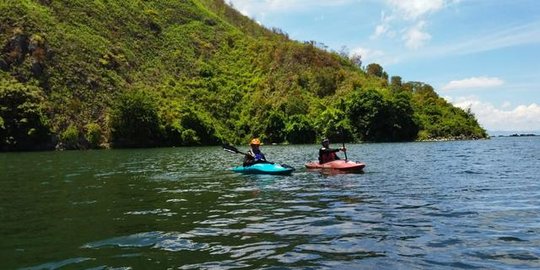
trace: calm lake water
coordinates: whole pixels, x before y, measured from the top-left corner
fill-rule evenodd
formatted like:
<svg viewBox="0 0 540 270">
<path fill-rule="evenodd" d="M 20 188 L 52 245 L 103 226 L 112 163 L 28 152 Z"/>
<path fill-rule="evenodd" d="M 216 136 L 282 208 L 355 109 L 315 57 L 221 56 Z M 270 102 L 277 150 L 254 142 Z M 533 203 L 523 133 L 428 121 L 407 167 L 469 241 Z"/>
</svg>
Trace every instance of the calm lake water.
<svg viewBox="0 0 540 270">
<path fill-rule="evenodd" d="M 24 153 L 0 153 L 0 269 L 230 269 L 234 268 L 313 269 L 521 269 L 540 268 L 540 137 L 522 138 L 497 138 L 479 141 L 438 142 L 348 145 L 348 159 L 366 162 L 365 173 L 328 175 L 303 169 L 303 162 L 316 158 L 317 145 L 287 146 L 262 146 L 268 159 L 297 167 L 293 176 L 243 176 L 226 170 L 240 163 L 242 157 L 225 152 L 218 147 Z"/>
</svg>

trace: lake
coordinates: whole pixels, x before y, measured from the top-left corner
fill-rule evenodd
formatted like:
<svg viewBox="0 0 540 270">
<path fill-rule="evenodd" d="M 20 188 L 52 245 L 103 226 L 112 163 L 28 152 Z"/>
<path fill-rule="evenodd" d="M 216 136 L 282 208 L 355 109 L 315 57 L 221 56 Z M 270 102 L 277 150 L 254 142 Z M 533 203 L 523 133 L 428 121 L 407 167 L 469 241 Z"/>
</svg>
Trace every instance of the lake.
<svg viewBox="0 0 540 270">
<path fill-rule="evenodd" d="M 303 163 L 316 158 L 319 145 L 279 146 L 261 146 L 269 160 L 294 166 L 298 170 L 291 176 L 250 176 L 234 174 L 227 169 L 240 163 L 242 157 L 215 147 L 21 153 L 0 153 L 0 269 L 271 269 L 523 269 L 540 268 L 540 137 L 519 137 L 474 141 L 428 142 L 348 145 L 348 158 L 367 163 L 364 174 L 323 174 L 303 169 Z"/>
</svg>

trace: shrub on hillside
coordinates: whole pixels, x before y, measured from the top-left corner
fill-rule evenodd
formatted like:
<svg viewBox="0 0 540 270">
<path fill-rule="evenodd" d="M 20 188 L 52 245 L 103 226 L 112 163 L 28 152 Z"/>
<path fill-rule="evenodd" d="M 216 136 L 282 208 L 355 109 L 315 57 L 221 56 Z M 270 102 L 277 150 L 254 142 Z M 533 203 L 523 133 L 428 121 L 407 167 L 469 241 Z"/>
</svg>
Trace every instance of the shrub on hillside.
<svg viewBox="0 0 540 270">
<path fill-rule="evenodd" d="M 286 138 L 289 143 L 298 144 L 305 144 L 314 142 L 316 138 L 316 133 L 315 129 L 306 116 L 298 114 L 290 117 L 286 125 L 285 130 Z"/>
<path fill-rule="evenodd" d="M 368 141 L 404 141 L 416 139 L 419 129 L 419 121 L 415 117 L 411 101 L 410 93 L 399 93 L 389 98 L 385 97 L 381 92 L 374 90 L 355 92 L 350 98 L 348 103 L 347 110 L 352 126 L 361 140 Z"/>
<path fill-rule="evenodd" d="M 43 91 L 38 87 L 32 85 L 22 84 L 13 80 L 0 79 L 0 150 L 8 151 L 17 150 L 25 150 L 51 148 L 51 138 L 49 129 L 43 107 L 44 97 Z"/>
<path fill-rule="evenodd" d="M 158 145 L 163 133 L 160 128 L 157 103 L 153 97 L 144 91 L 138 90 L 136 91 L 130 91 L 126 92 L 119 97 L 114 106 L 111 117 L 111 129 L 112 143 L 117 146 L 124 147 L 136 147 L 153 146 Z"/>
</svg>

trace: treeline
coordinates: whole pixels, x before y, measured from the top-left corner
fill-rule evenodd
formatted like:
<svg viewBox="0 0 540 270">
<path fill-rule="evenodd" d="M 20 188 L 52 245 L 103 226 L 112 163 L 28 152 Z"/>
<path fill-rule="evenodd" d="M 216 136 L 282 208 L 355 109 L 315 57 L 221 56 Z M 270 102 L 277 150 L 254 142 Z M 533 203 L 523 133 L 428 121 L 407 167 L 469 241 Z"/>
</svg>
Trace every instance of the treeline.
<svg viewBox="0 0 540 270">
<path fill-rule="evenodd" d="M 268 143 L 312 143 L 324 136 L 352 141 L 409 141 L 418 139 L 453 138 L 485 138 L 486 134 L 473 115 L 453 106 L 438 96 L 431 86 L 416 82 L 402 82 L 398 75 L 390 78 L 380 65 L 371 64 L 364 68 L 359 67 L 360 58 L 350 59 L 336 52 L 328 52 L 319 48 L 316 43 L 290 41 L 285 33 L 278 29 L 265 29 L 219 0 L 165 1 L 38 1 L 25 0 L 0 2 L 0 150 L 67 149 L 188 145 L 214 145 L 222 142 L 245 143 L 253 136 L 258 136 Z"/>
</svg>

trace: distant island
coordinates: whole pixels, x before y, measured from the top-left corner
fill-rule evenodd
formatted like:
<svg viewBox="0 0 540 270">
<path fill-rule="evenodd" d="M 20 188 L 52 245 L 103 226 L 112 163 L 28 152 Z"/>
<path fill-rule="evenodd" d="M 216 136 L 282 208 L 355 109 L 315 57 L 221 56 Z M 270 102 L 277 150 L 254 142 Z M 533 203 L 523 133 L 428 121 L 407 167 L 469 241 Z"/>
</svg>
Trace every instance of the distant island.
<svg viewBox="0 0 540 270">
<path fill-rule="evenodd" d="M 515 134 L 507 135 L 498 135 L 498 137 L 530 137 L 539 136 L 539 135 L 532 133 L 528 133 L 522 134 L 524 133 L 520 134 L 514 133 Z"/>
<path fill-rule="evenodd" d="M 0 5 L 0 133 L 0 151 L 211 145 L 227 143 L 246 144 L 251 137 L 260 137 L 264 143 L 316 143 L 324 136 L 333 140 L 383 142 L 452 139 L 487 139 L 487 134 L 471 111 L 457 108 L 439 96 L 431 85 L 423 82 L 405 81 L 398 75 L 390 75 L 377 63 L 364 64 L 360 55 L 351 56 L 345 51 L 331 51 L 323 44 L 313 41 L 294 41 L 281 29 L 268 29 L 241 14 L 222 0 L 159 1 L 72 1 L 3 1 Z"/>
<path fill-rule="evenodd" d="M 489 136 L 494 137 L 531 137 L 540 136 L 540 131 L 523 131 L 519 130 L 507 131 L 497 131 L 491 130 L 489 131 L 488 132 Z"/>
</svg>

